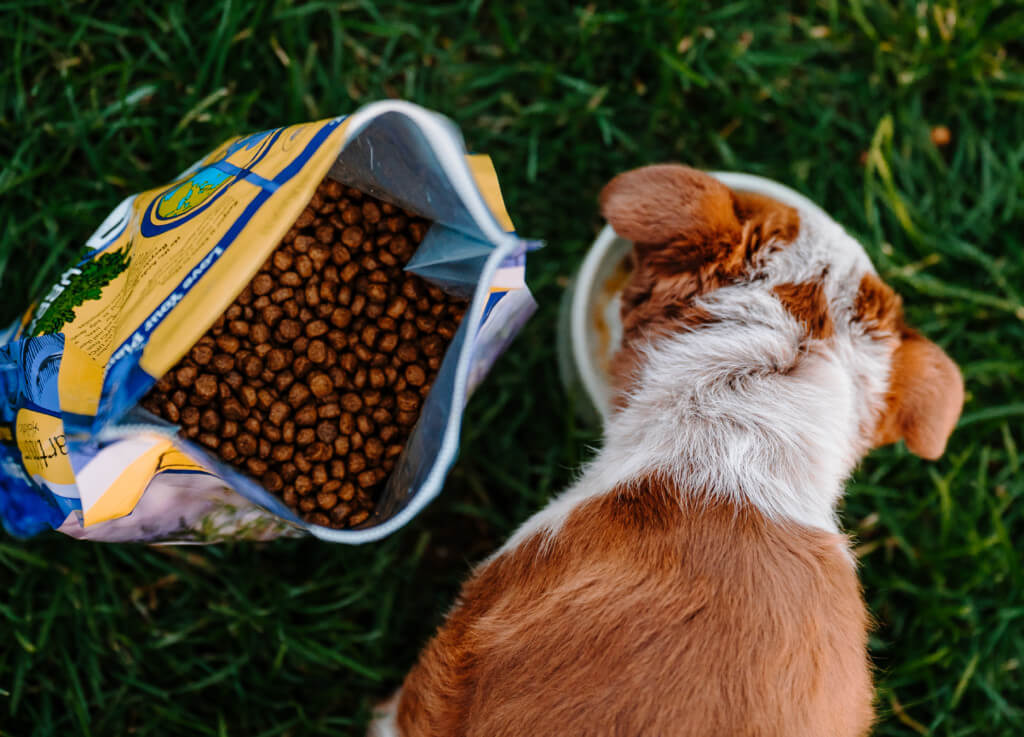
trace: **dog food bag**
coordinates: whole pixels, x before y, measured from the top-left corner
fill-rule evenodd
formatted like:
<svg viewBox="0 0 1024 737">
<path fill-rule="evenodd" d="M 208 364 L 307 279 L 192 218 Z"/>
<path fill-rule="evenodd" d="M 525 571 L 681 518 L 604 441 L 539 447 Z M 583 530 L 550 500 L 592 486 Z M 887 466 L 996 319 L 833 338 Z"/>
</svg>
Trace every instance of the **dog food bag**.
<svg viewBox="0 0 1024 737">
<path fill-rule="evenodd" d="M 456 455 L 462 414 L 468 396 L 536 307 L 523 277 L 529 243 L 515 235 L 489 158 L 466 152 L 457 130 L 447 119 L 410 103 L 389 100 L 365 106 L 351 116 L 255 133 L 226 143 L 180 175 L 172 184 L 126 198 L 106 219 L 54 286 L 0 337 L 0 518 L 8 532 L 24 537 L 52 527 L 78 539 L 195 543 L 309 534 L 334 542 L 359 543 L 380 539 L 402 526 L 438 494 Z"/>
</svg>

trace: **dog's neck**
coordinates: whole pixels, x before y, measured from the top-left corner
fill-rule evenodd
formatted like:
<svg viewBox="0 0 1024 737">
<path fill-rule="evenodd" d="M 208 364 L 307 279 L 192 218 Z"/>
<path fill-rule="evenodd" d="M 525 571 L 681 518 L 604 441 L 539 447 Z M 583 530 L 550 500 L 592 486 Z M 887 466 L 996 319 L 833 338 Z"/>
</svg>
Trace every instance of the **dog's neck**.
<svg viewBox="0 0 1024 737">
<path fill-rule="evenodd" d="M 761 325 L 717 324 L 664 339 L 644 350 L 641 373 L 623 406 L 614 413 L 606 426 L 604 446 L 580 482 L 606 488 L 628 485 L 632 480 L 654 475 L 684 496 L 721 498 L 754 505 L 770 519 L 785 520 L 833 532 L 838 530 L 835 511 L 845 480 L 865 450 L 860 439 L 857 388 L 836 351 L 819 346 L 806 352 L 797 336 L 782 335 Z"/>
<path fill-rule="evenodd" d="M 607 422 L 603 446 L 576 483 L 525 524 L 507 544 L 506 549 L 540 531 L 556 531 L 573 508 L 588 498 L 621 489 L 641 479 L 656 477 L 664 488 L 677 490 L 683 504 L 717 497 L 755 506 L 769 519 L 832 532 L 838 531 L 836 508 L 846 478 L 868 449 L 862 428 L 869 426 L 875 409 L 866 398 L 883 395 L 888 360 L 882 346 L 876 353 L 837 334 L 831 342 L 807 345 L 800 327 L 769 291 L 725 289 L 707 303 L 719 320 L 692 331 L 682 331 L 630 349 L 639 351 L 638 369 L 625 398 Z"/>
</svg>

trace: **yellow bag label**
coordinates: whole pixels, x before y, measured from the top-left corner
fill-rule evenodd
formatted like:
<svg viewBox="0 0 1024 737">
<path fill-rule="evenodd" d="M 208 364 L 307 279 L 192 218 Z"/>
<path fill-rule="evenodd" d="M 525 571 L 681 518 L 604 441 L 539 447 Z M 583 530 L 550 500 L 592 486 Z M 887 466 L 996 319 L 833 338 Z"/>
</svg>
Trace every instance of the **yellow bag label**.
<svg viewBox="0 0 1024 737">
<path fill-rule="evenodd" d="M 17 445 L 29 476 L 59 485 L 70 485 L 75 483 L 75 478 L 68 452 L 61 418 L 22 407 L 16 415 L 15 434 Z"/>
</svg>

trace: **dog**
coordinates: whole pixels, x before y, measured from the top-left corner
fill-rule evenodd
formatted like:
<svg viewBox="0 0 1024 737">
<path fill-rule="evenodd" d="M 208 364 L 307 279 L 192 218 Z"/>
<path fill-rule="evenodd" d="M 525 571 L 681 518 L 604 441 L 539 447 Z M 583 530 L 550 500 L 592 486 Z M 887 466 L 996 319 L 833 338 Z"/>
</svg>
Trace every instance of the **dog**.
<svg viewBox="0 0 1024 737">
<path fill-rule="evenodd" d="M 575 484 L 524 523 L 503 547 L 475 569 L 446 620 L 371 728 L 371 734 L 416 737 L 676 736 L 681 737 L 854 737 L 868 733 L 873 723 L 873 688 L 866 642 L 870 623 L 848 541 L 839 528 L 835 509 L 847 477 L 869 449 L 903 439 L 911 452 L 928 459 L 940 457 L 962 409 L 964 385 L 958 367 L 941 349 L 905 324 L 900 299 L 878 276 L 860 245 L 825 215 L 792 208 L 766 197 L 731 191 L 706 173 L 678 165 L 655 165 L 620 174 L 600 193 L 601 212 L 619 235 L 634 242 L 635 267 L 622 301 L 623 343 L 612 364 L 614 403 L 602 447 Z"/>
</svg>

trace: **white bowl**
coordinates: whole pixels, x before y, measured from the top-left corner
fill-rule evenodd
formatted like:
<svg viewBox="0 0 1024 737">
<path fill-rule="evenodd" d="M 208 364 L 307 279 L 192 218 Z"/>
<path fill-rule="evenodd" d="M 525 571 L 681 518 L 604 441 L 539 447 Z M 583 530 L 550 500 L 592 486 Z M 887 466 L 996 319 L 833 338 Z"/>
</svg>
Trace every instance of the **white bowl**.
<svg viewBox="0 0 1024 737">
<path fill-rule="evenodd" d="M 598 235 L 564 297 L 560 315 L 558 350 L 560 371 L 563 382 L 571 393 L 577 394 L 577 412 L 583 420 L 595 424 L 605 422 L 610 410 L 610 385 L 608 374 L 611 359 L 618 348 L 622 335 L 620 308 L 621 292 L 629 276 L 632 243 L 618 236 L 610 225 L 606 225 Z M 778 182 L 759 176 L 735 172 L 709 172 L 731 190 L 765 195 L 799 210 L 807 210 L 824 215 L 824 211 L 805 196 Z"/>
</svg>

